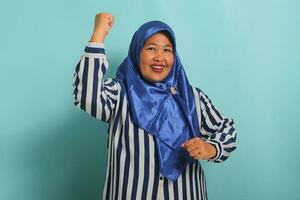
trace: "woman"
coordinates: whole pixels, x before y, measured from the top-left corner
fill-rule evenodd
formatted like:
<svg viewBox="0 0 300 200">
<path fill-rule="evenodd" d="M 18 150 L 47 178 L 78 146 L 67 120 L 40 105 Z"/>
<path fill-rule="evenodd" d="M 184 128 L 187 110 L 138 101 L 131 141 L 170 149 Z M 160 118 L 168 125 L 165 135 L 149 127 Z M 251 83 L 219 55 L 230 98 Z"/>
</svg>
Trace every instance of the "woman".
<svg viewBox="0 0 300 200">
<path fill-rule="evenodd" d="M 174 33 L 169 26 L 162 22 L 154 21 L 143 24 L 135 33 L 130 44 L 128 55 L 118 69 L 116 79 L 102 79 L 108 67 L 104 46 L 104 40 L 113 25 L 114 17 L 108 13 L 101 13 L 95 16 L 94 32 L 87 46 L 83 55 L 77 65 L 74 77 L 74 91 L 75 105 L 98 119 L 109 123 L 108 138 L 108 159 L 106 176 L 102 199 L 207 199 L 205 179 L 199 160 L 206 160 L 216 162 L 221 162 L 227 159 L 232 151 L 236 148 L 236 133 L 233 120 L 225 117 L 214 107 L 210 100 L 201 90 L 190 85 L 176 51 L 176 45 Z"/>
</svg>

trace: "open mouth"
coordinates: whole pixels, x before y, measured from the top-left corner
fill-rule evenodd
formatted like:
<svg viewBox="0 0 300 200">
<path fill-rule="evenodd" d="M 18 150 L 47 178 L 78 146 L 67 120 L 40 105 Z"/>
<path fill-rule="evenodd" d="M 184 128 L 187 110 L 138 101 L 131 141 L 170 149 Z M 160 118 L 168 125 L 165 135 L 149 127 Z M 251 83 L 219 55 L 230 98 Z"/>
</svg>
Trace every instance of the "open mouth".
<svg viewBox="0 0 300 200">
<path fill-rule="evenodd" d="M 150 66 L 152 71 L 156 72 L 157 73 L 162 73 L 164 68 L 164 66 L 160 65 L 153 65 L 151 66 Z"/>
</svg>

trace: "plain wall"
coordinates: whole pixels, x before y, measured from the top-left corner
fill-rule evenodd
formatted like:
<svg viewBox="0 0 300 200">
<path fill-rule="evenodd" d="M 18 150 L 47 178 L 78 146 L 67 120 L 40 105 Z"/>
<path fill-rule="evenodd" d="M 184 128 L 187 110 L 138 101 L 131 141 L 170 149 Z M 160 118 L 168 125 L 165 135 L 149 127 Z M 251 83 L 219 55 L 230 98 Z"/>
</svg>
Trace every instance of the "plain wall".
<svg viewBox="0 0 300 200">
<path fill-rule="evenodd" d="M 134 32 L 144 22 L 157 19 L 166 22 L 173 28 L 177 38 L 178 52 L 191 83 L 204 91 L 223 114 L 234 119 L 238 133 L 238 147 L 229 159 L 221 164 L 202 162 L 206 173 L 209 200 L 261 200 L 300 199 L 300 159 L 298 154 L 300 142 L 299 123 L 300 83 L 299 79 L 300 69 L 300 1 L 284 0 L 215 0 L 181 1 L 168 0 L 136 1 L 117 1 L 91 0 L 81 1 L 39 0 L 18 1 L 1 1 L 0 12 L 0 45 L 1 70 L 0 87 L 0 200 L 96 200 L 101 198 L 106 166 L 106 156 L 107 124 L 93 118 L 73 106 L 72 82 L 75 65 L 82 53 L 92 33 L 94 16 L 99 12 L 112 12 L 115 16 L 115 24 L 105 43 L 107 55 L 111 65 L 107 76 L 114 76 L 116 69 L 127 54 L 129 43 Z"/>
</svg>

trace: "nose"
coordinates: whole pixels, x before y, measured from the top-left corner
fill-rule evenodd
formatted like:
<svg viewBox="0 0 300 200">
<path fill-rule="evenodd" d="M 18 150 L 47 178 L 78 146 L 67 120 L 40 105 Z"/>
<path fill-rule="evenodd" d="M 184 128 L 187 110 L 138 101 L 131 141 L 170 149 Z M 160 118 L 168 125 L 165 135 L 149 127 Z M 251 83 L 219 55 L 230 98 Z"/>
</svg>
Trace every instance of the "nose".
<svg viewBox="0 0 300 200">
<path fill-rule="evenodd" d="M 162 52 L 158 50 L 155 55 L 153 59 L 158 62 L 159 62 L 163 61 L 163 57 Z"/>
</svg>

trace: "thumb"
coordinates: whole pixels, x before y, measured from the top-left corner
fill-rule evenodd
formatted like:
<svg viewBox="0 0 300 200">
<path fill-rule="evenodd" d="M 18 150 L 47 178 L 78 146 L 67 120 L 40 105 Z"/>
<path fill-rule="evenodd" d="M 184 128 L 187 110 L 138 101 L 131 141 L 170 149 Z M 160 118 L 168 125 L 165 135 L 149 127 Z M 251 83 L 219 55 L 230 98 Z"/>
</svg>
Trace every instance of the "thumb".
<svg viewBox="0 0 300 200">
<path fill-rule="evenodd" d="M 186 146 L 185 142 L 184 144 L 183 142 L 181 145 L 182 148 L 185 148 Z"/>
</svg>

